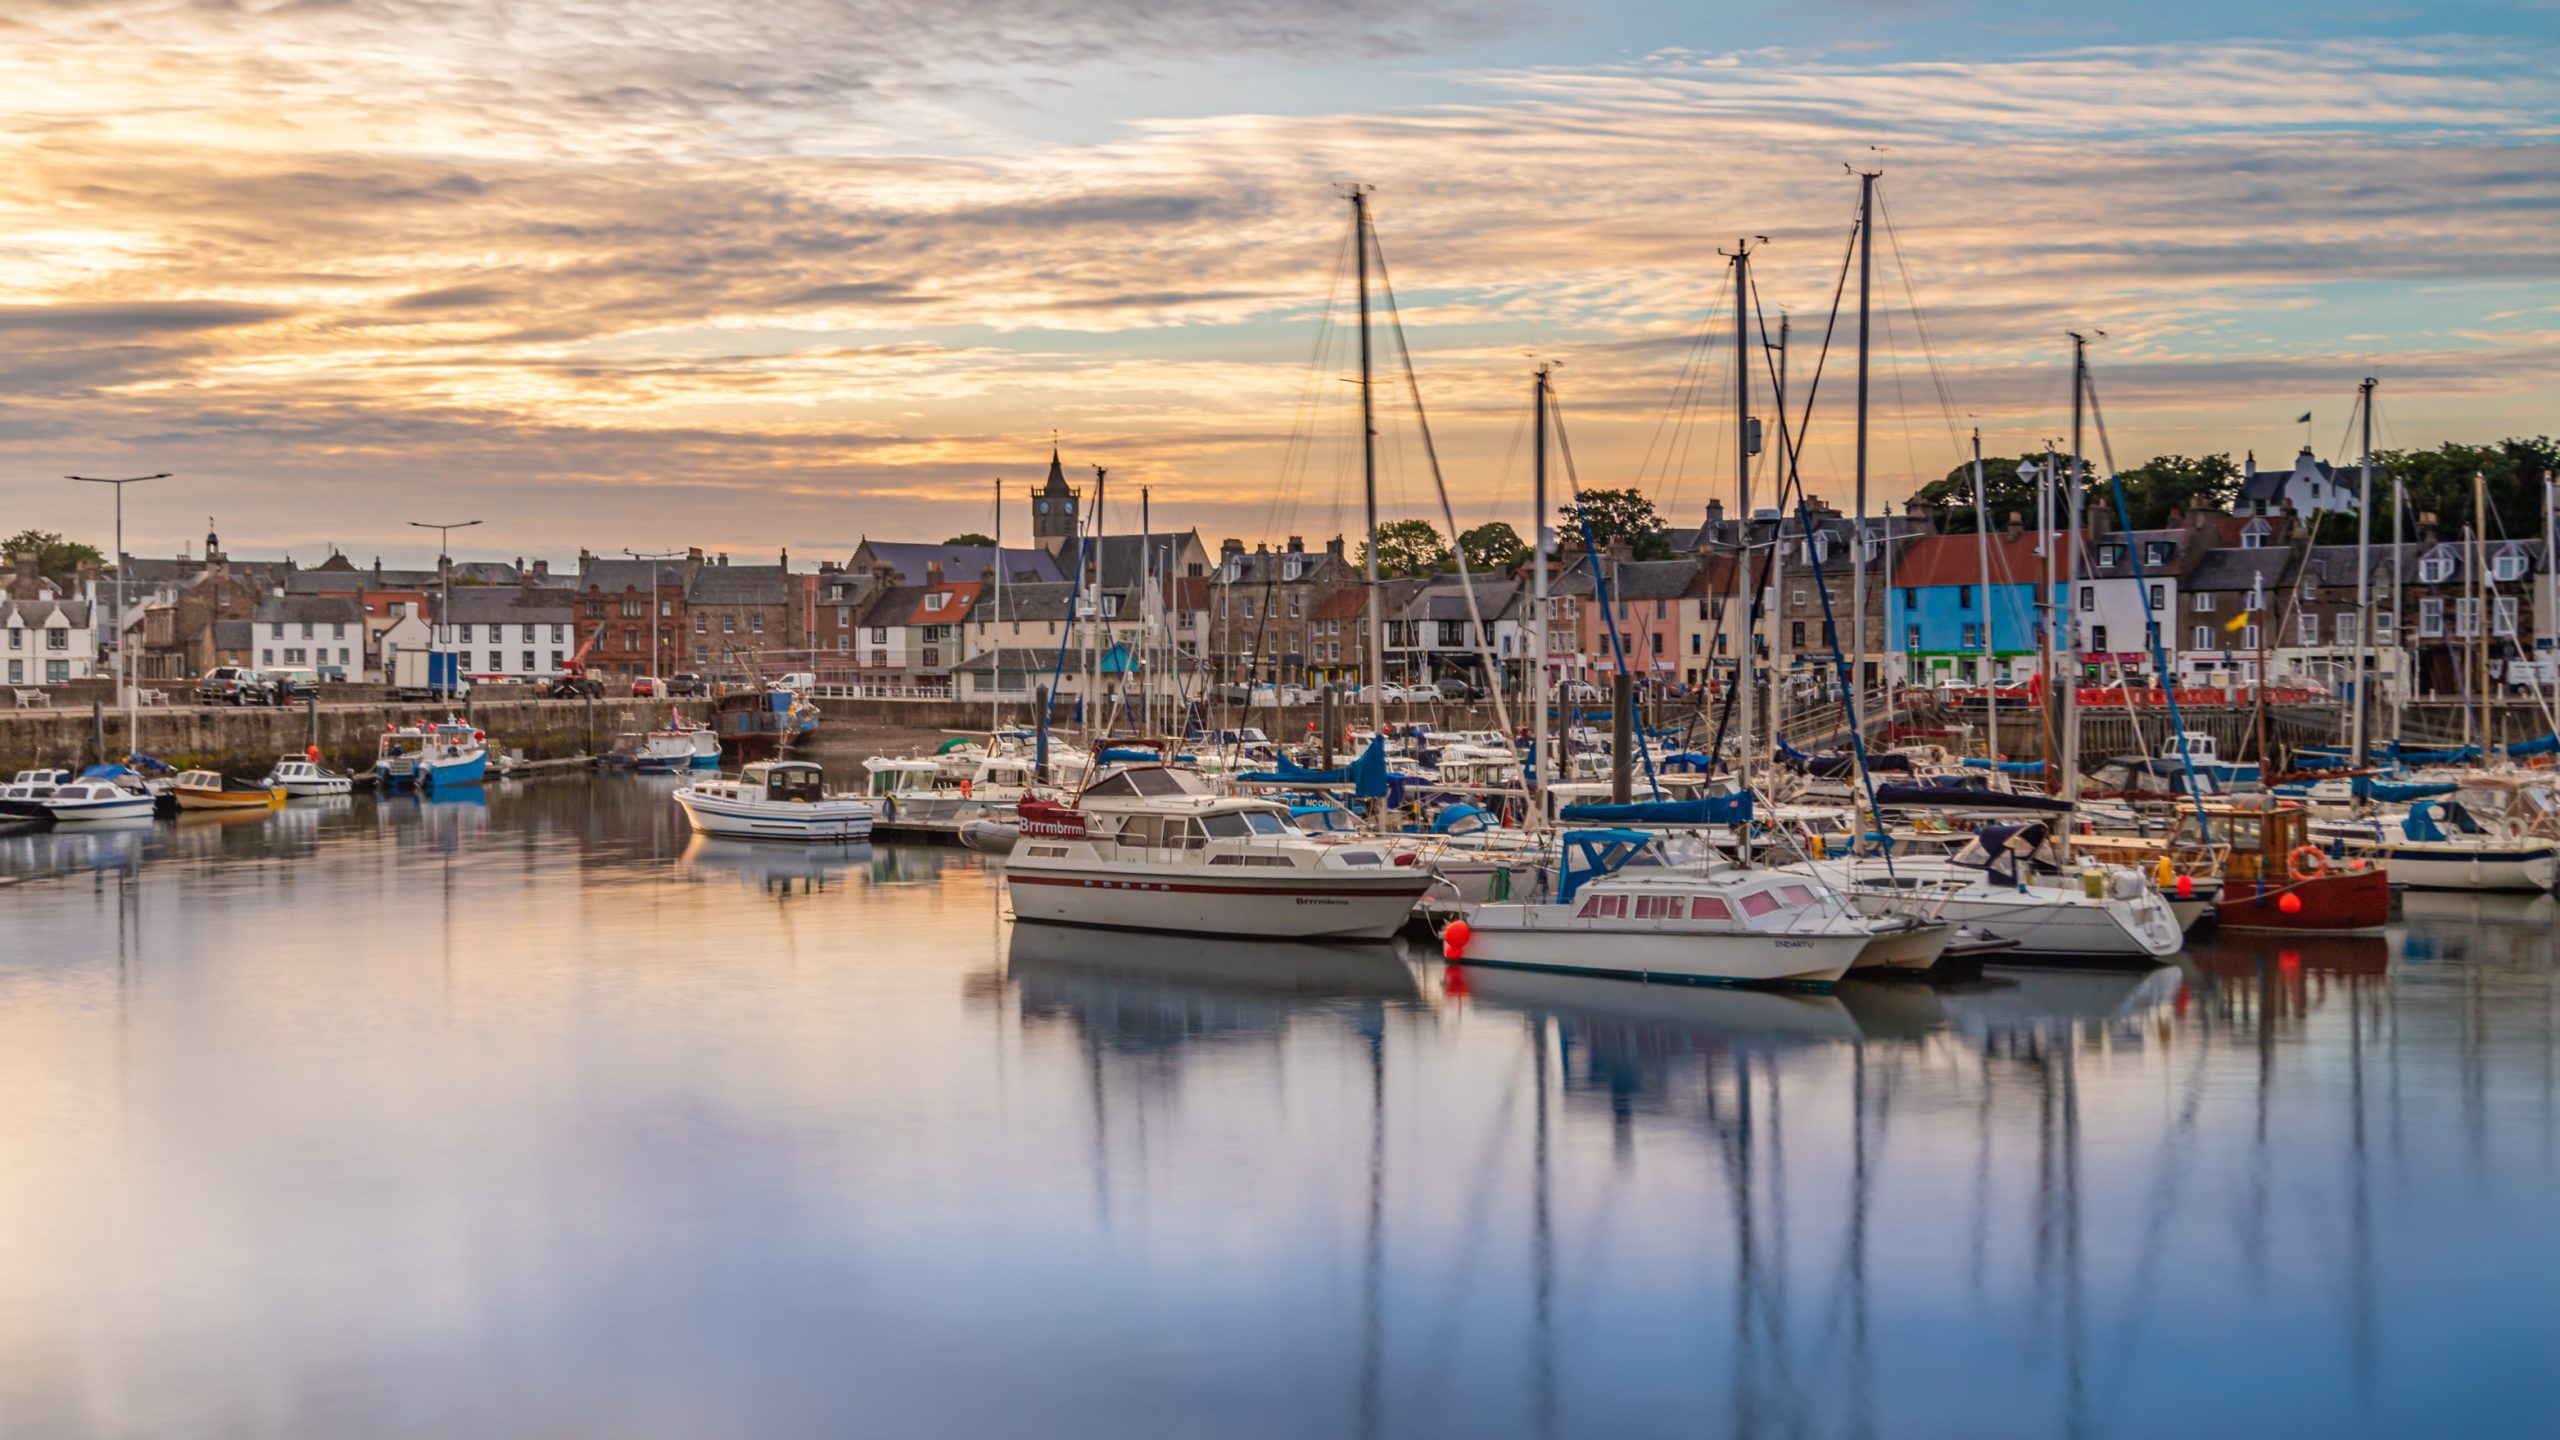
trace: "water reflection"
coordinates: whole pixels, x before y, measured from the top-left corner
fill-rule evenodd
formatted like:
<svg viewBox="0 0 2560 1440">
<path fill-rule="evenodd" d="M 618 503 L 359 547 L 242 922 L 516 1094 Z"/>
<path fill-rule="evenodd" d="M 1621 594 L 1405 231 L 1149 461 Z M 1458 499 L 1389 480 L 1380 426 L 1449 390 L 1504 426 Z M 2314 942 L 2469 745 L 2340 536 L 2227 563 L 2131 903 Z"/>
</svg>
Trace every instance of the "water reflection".
<svg viewBox="0 0 2560 1440">
<path fill-rule="evenodd" d="M 1852 984 L 1824 996 L 1669 987 L 1440 965 L 1427 948 L 1218 943 L 1009 924 L 997 877 L 965 850 L 896 845 L 808 848 L 699 840 L 645 776 L 497 784 L 467 801 L 371 796 L 229 823 L 1 837 L 0 1085 L 12 1164 L 0 1168 L 0 1402 L 11 1434 L 1593 1434 L 2501 1433 L 2536 1428 L 2552 1382 L 2514 1357 L 2560 1327 L 2560 1241 L 2545 1222 L 2559 1145 L 2551 905 L 2414 900 L 2388 936 L 2330 940 L 2221 935 L 2150 975 L 1998 971 L 1968 985 Z"/>
</svg>

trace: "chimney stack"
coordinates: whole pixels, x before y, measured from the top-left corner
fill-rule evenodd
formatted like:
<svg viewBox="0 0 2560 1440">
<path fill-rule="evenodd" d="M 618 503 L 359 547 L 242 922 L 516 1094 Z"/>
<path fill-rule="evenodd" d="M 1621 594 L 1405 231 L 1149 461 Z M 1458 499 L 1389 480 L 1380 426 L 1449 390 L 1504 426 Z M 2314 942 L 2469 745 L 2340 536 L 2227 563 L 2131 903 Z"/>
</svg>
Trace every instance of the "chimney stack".
<svg viewBox="0 0 2560 1440">
<path fill-rule="evenodd" d="M 1326 554 L 1332 559 L 1339 562 L 1345 559 L 1345 540 L 1343 536 L 1337 535 L 1329 540 L 1326 545 Z"/>
<path fill-rule="evenodd" d="M 1305 548 L 1303 538 L 1293 534 L 1287 538 L 1286 551 L 1291 554 L 1303 554 Z"/>
<path fill-rule="evenodd" d="M 2023 532 L 2023 512 L 2013 510 L 2009 515 L 2005 529 L 2006 536 L 2013 541 Z"/>
</svg>

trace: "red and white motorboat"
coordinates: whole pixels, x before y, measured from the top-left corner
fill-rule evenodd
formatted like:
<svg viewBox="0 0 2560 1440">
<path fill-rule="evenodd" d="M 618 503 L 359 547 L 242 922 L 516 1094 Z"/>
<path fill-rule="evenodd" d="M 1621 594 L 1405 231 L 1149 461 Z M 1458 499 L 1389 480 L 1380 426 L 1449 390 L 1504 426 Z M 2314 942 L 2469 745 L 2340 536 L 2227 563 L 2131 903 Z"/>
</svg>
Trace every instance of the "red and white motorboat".
<svg viewBox="0 0 2560 1440">
<path fill-rule="evenodd" d="M 1197 773 L 1172 766 L 1132 766 L 1097 781 L 1070 805 L 1025 800 L 1019 808 L 1019 838 L 1006 864 L 1007 889 L 1017 920 L 1225 936 L 1307 939 L 1384 939 L 1402 926 L 1435 878 L 1411 858 L 1355 837 L 1313 837 L 1295 828 L 1285 805 L 1266 800 L 1215 795 Z"/>
</svg>

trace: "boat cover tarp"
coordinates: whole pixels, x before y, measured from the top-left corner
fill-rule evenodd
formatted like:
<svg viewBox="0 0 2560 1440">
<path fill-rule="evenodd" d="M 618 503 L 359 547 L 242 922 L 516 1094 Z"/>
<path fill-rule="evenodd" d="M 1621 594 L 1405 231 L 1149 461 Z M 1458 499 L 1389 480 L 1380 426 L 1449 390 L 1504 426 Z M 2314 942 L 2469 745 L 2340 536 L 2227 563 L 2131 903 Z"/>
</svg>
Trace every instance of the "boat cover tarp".
<svg viewBox="0 0 2560 1440">
<path fill-rule="evenodd" d="M 2304 747 L 2294 752 L 2293 761 L 2295 768 L 2302 770 L 2322 770 L 2348 768 L 2352 758 L 2345 749 L 2334 747 Z"/>
<path fill-rule="evenodd" d="M 1712 771 L 1716 765 L 1715 757 L 1704 753 L 1688 751 L 1678 751 L 1663 757 L 1658 763 L 1658 768 L 1665 771 Z"/>
<path fill-rule="evenodd" d="M 1949 859 L 1950 863 L 1982 869 L 1993 879 L 2004 884 L 2018 884 L 2020 861 L 2052 857 L 2046 852 L 2049 830 L 2043 822 L 2029 822 L 2015 825 L 1986 826 L 1975 832 L 1974 839 Z"/>
<path fill-rule="evenodd" d="M 2482 825 L 2460 803 L 2449 801 L 2436 802 L 2422 801 L 2412 805 L 2402 827 L 2403 836 L 2409 841 L 2441 841 L 2449 838 L 2444 827 L 2449 826 L 2456 833 L 2475 836 L 2487 833 Z M 2442 825 L 2436 819 L 2436 811 L 2442 811 Z"/>
<path fill-rule="evenodd" d="M 2002 792 L 1956 784 L 1888 782 L 1876 786 L 1875 801 L 1879 805 L 1958 807 L 1972 809 L 2006 809 L 2052 813 L 2069 813 L 2074 807 L 2072 802 L 2056 796 Z"/>
<path fill-rule="evenodd" d="M 1583 884 L 1616 872 L 1653 842 L 1655 837 L 1645 832 L 1622 829 L 1569 830 L 1562 834 L 1562 870 L 1556 903 L 1570 904 Z"/>
<path fill-rule="evenodd" d="M 2375 800 L 2396 803 L 2418 801 L 2453 793 L 2460 787 L 2454 782 L 2392 781 L 2369 777 L 2358 777 L 2354 783 L 2358 793 Z"/>
<path fill-rule="evenodd" d="M 1463 802 L 1448 804 L 1435 818 L 1431 827 L 1433 834 L 1454 834 L 1471 833 L 1488 827 L 1491 822 L 1487 812 L 1480 807 Z"/>
<path fill-rule="evenodd" d="M 2042 776 L 2045 768 L 2043 761 L 2027 762 L 1996 761 L 1977 757 L 1962 758 L 1959 764 L 1968 768 L 1990 770 L 2005 774 L 2021 776 Z"/>
<path fill-rule="evenodd" d="M 2467 746 L 2450 750 L 2427 750 L 2405 749 L 2395 740 L 2385 747 L 2385 754 L 2404 765 L 2463 764 L 2478 760 L 2482 752 L 2478 746 Z"/>
<path fill-rule="evenodd" d="M 1564 806 L 1559 817 L 1564 820 L 1619 826 L 1648 825 L 1731 825 L 1748 823 L 1752 816 L 1751 796 L 1743 793 L 1694 799 L 1649 801 L 1624 804 L 1598 803 L 1578 803 Z"/>
<path fill-rule="evenodd" d="M 1391 792 L 1400 792 L 1404 785 L 1421 783 L 1415 777 L 1395 775 L 1389 773 L 1383 736 L 1374 736 L 1362 754 L 1348 765 L 1328 770 L 1301 766 L 1283 754 L 1277 756 L 1272 770 L 1245 773 L 1237 778 L 1248 783 L 1307 785 L 1352 785 L 1354 795 L 1366 798 L 1391 798 Z"/>
<path fill-rule="evenodd" d="M 2542 737 L 2505 746 L 2505 751 L 2510 757 L 2521 758 L 2549 754 L 2560 754 L 2560 734 L 2547 734 Z"/>
<path fill-rule="evenodd" d="M 1840 778 L 1855 775 L 1857 768 L 1856 756 L 1843 753 L 1806 754 L 1781 739 L 1775 743 L 1781 762 L 1806 774 L 1819 778 Z M 1867 768 L 1870 773 L 1913 773 L 1916 767 L 1912 757 L 1887 752 L 1868 756 Z"/>
</svg>

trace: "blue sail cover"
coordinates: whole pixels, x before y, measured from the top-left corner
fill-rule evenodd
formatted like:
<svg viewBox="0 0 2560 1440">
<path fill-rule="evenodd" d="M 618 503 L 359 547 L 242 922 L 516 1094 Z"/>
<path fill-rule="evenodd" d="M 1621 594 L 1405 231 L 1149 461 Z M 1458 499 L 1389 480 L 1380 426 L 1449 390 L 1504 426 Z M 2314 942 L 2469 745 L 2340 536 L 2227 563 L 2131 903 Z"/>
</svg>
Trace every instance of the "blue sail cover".
<svg viewBox="0 0 2560 1440">
<path fill-rule="evenodd" d="M 2504 748 L 2510 757 L 2521 758 L 2540 755 L 2560 753 L 2560 734 L 2547 734 L 2542 737 L 2509 745 Z"/>
<path fill-rule="evenodd" d="M 1391 780 L 1412 783 L 1412 777 L 1391 776 L 1388 769 L 1383 736 L 1373 738 L 1366 750 L 1349 765 L 1328 770 L 1301 766 L 1283 754 L 1276 757 L 1274 769 L 1241 774 L 1237 779 L 1250 783 L 1304 785 L 1308 786 L 1350 784 L 1355 795 L 1362 797 L 1385 797 L 1389 795 Z"/>
<path fill-rule="evenodd" d="M 2049 813 L 2067 813 L 2075 807 L 2072 802 L 2056 796 L 2002 792 L 1956 784 L 1886 782 L 1875 787 L 1875 803 L 1881 806 L 1919 806 L 2022 810 Z"/>
<path fill-rule="evenodd" d="M 2454 782 L 2391 781 L 2368 777 L 2360 777 L 2354 782 L 2357 790 L 2371 799 L 2395 803 L 2418 801 L 2453 793 L 2460 787 Z"/>
<path fill-rule="evenodd" d="M 2385 753 L 2398 762 L 2409 765 L 2448 764 L 2463 764 L 2478 760 L 2482 752 L 2478 746 L 2467 746 L 2451 750 L 2426 750 L 2404 749 L 2395 739 L 2386 749 Z"/>
<path fill-rule="evenodd" d="M 1626 804 L 1580 803 L 1564 806 L 1559 817 L 1567 821 L 1584 821 L 1621 826 L 1644 825 L 1736 825 L 1748 823 L 1752 817 L 1751 797 L 1747 792 L 1699 799 L 1638 802 Z"/>
<path fill-rule="evenodd" d="M 1970 757 L 1961 759 L 1960 764 L 1968 768 L 1991 770 L 1999 773 L 2022 776 L 2042 776 L 2045 770 L 2044 761 L 2020 762 L 1996 761 L 1984 758 Z"/>
<path fill-rule="evenodd" d="M 2294 768 L 2302 770 L 2341 769 L 2349 766 L 2352 756 L 2342 747 L 2302 747 L 2294 752 L 2293 759 Z"/>
</svg>

